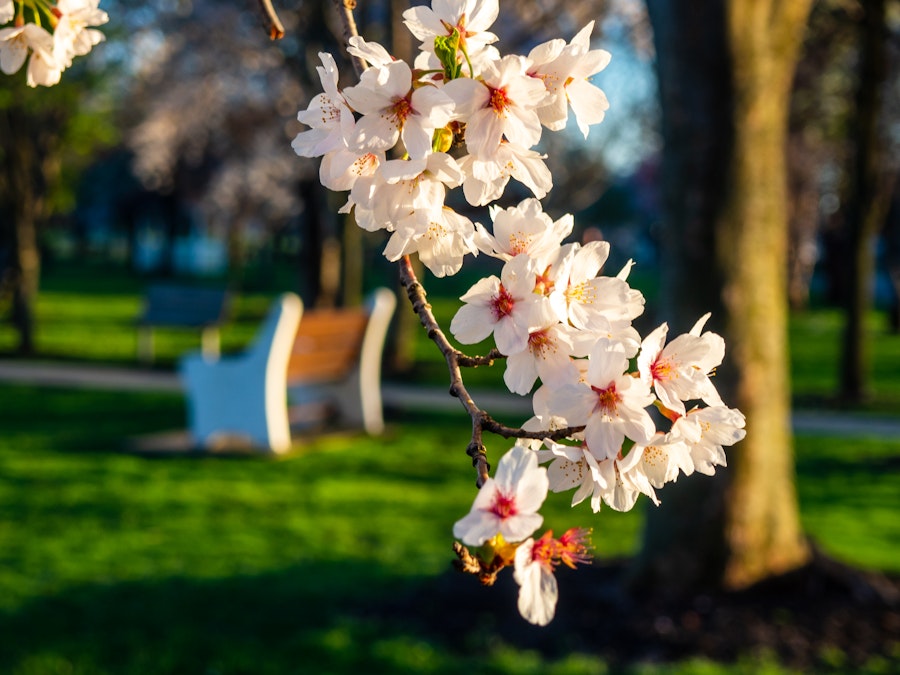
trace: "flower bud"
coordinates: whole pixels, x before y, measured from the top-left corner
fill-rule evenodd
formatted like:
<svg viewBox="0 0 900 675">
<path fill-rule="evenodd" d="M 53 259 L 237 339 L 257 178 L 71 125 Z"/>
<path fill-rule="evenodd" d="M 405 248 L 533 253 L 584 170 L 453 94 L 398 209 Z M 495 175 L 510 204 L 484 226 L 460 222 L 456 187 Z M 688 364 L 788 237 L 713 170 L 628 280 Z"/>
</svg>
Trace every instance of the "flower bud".
<svg viewBox="0 0 900 675">
<path fill-rule="evenodd" d="M 434 152 L 448 152 L 453 144 L 454 136 L 453 131 L 446 127 L 435 129 L 432 146 Z"/>
</svg>

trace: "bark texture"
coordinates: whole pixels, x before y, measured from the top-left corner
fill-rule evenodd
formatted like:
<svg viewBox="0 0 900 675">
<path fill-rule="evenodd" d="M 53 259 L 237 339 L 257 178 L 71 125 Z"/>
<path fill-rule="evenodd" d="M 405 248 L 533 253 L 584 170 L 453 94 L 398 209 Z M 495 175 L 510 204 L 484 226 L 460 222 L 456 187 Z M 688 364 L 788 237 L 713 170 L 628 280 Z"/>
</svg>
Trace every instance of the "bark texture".
<svg viewBox="0 0 900 675">
<path fill-rule="evenodd" d="M 717 381 L 727 403 L 741 409 L 747 417 L 747 438 L 728 452 L 729 467 L 715 479 L 684 480 L 662 492 L 663 506 L 650 512 L 642 552 L 636 562 L 633 578 L 636 585 L 686 592 L 704 586 L 741 587 L 800 566 L 810 558 L 799 522 L 790 421 L 787 330 L 787 257 L 788 215 L 785 154 L 790 86 L 810 2 L 806 0 L 745 0 L 689 2 L 647 0 L 656 42 L 663 112 L 664 159 L 663 169 L 670 266 L 664 275 L 673 327 L 683 330 L 705 311 L 715 312 L 711 328 L 723 331 L 729 350 Z"/>
</svg>

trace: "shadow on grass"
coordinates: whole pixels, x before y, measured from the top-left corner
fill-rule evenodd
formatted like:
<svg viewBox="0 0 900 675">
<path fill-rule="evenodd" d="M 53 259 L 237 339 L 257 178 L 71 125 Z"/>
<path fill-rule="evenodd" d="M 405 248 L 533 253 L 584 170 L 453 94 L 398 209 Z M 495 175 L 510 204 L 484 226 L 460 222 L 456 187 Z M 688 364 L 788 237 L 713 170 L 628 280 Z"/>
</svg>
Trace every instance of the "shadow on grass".
<svg viewBox="0 0 900 675">
<path fill-rule="evenodd" d="M 457 672 L 456 667 L 477 665 L 479 658 L 465 656 L 465 651 L 449 650 L 444 638 L 464 649 L 486 647 L 488 634 L 474 635 L 475 630 L 507 619 L 486 614 L 483 606 L 471 615 L 463 605 L 470 594 L 457 589 L 473 580 L 456 575 L 427 580 L 402 578 L 368 564 L 342 561 L 333 563 L 315 562 L 264 575 L 210 580 L 181 578 L 77 587 L 53 597 L 36 599 L 16 612 L 0 616 L 0 673 L 86 672 L 151 673 L 280 673 L 363 672 L 370 673 Z M 434 623 L 435 613 L 445 613 L 449 621 Z M 515 601 L 506 587 L 502 604 Z M 419 606 L 425 613 L 409 612 Z"/>
<path fill-rule="evenodd" d="M 364 562 L 314 562 L 256 576 L 203 579 L 178 578 L 76 587 L 52 597 L 35 599 L 11 614 L 0 615 L 0 672 L 22 674 L 61 672 L 134 674 L 179 673 L 259 674 L 276 673 L 486 673 L 661 672 L 695 672 L 668 668 L 667 663 L 701 657 L 728 664 L 773 658 L 806 672 L 890 672 L 897 654 L 897 609 L 874 597 L 860 598 L 852 587 L 858 577 L 825 561 L 741 593 L 697 596 L 684 603 L 636 602 L 621 591 L 622 562 L 561 574 L 559 616 L 546 629 L 528 625 L 516 614 L 514 582 L 505 574 L 494 588 L 484 589 L 472 578 L 452 572 L 429 578 L 402 577 Z M 634 664 L 658 664 L 658 671 Z M 760 672 L 751 667 L 734 672 Z M 566 667 L 575 658 L 579 668 Z"/>
</svg>

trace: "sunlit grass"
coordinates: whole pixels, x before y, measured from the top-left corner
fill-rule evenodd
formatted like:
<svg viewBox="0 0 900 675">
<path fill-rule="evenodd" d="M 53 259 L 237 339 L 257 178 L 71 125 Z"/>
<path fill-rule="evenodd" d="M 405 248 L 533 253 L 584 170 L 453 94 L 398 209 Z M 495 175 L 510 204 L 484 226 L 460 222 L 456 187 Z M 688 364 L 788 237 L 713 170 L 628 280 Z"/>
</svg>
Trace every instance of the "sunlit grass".
<svg viewBox="0 0 900 675">
<path fill-rule="evenodd" d="M 801 406 L 831 405 L 838 393 L 842 330 L 844 322 L 841 311 L 828 309 L 818 309 L 792 316 L 790 325 L 791 371 L 794 396 Z M 869 362 L 870 399 L 865 406 L 867 410 L 900 415 L 900 335 L 889 333 L 887 317 L 884 312 L 872 312 L 867 323 Z"/>
<path fill-rule="evenodd" d="M 900 478 L 900 440 L 889 440 L 800 436 L 796 439 L 798 488 L 803 526 L 827 553 L 851 564 L 873 569 L 900 572 Z"/>
<path fill-rule="evenodd" d="M 728 667 L 704 660 L 613 669 L 593 655 L 575 653 L 559 660 L 507 645 L 486 625 L 473 626 L 455 648 L 421 632 L 415 616 L 396 616 L 384 611 L 394 598 L 423 589 L 449 571 L 451 524 L 468 510 L 474 494 L 474 474 L 465 452 L 470 424 L 463 414 L 395 416 L 382 439 L 353 435 L 310 439 L 285 459 L 208 457 L 148 458 L 122 453 L 124 438 L 185 427 L 184 404 L 179 396 L 55 390 L 0 385 L 0 672 L 5 673 L 387 673 L 787 673 L 771 657 L 752 656 Z M 900 573 L 900 474 L 897 470 L 898 442 L 875 439 L 839 439 L 804 435 L 796 439 L 798 486 L 804 528 L 826 552 L 852 565 Z M 139 312 L 142 283 L 131 278 L 49 277 L 38 307 L 40 356 L 129 365 L 135 364 L 135 318 Z M 792 376 L 801 401 L 824 403 L 836 387 L 841 318 L 837 312 L 818 311 L 792 318 Z M 643 511 L 591 513 L 587 503 L 570 510 L 569 495 L 550 495 L 543 511 L 547 528 L 591 527 L 598 557 L 608 559 L 632 554 L 639 542 Z M 886 334 L 880 317 L 872 315 L 874 410 L 900 413 L 900 339 Z M 272 296 L 242 293 L 222 338 L 225 351 L 239 349 L 253 336 Z M 162 331 L 157 334 L 158 366 L 170 368 L 183 352 L 199 347 L 199 337 L 190 331 Z M 422 339 L 417 346 L 419 381 L 445 384 L 446 372 L 432 345 Z M 503 363 L 467 374 L 470 386 L 502 386 Z M 429 298 L 446 326 L 459 303 L 439 296 Z M 1 325 L 0 353 L 13 349 L 15 333 Z M 488 448 L 493 464 L 509 444 L 492 438 Z M 482 354 L 490 346 L 484 343 L 466 350 Z M 421 603 L 433 601 L 424 590 Z"/>
<path fill-rule="evenodd" d="M 433 415 L 392 419 L 384 439 L 356 435 L 324 437 L 303 443 L 286 459 L 205 457 L 147 458 L 121 453 L 123 438 L 184 426 L 183 403 L 178 396 L 53 390 L 0 386 L 0 596 L 0 673 L 361 672 L 607 673 L 612 671 L 594 656 L 574 654 L 560 661 L 509 646 L 477 627 L 479 652 L 460 651 L 421 634 L 414 617 L 383 613 L 392 600 L 449 571 L 451 524 L 469 509 L 474 493 L 474 473 L 464 452 L 469 430 L 461 417 Z M 900 572 L 896 515 L 900 476 L 889 469 L 897 448 L 887 441 L 855 441 L 802 437 L 798 439 L 798 476 L 804 526 L 826 551 L 849 563 Z M 598 556 L 609 558 L 630 554 L 637 546 L 642 512 L 592 514 L 586 504 L 570 510 L 567 495 L 550 495 L 543 511 L 549 528 L 592 527 Z M 728 668 L 701 660 L 670 667 L 635 666 L 624 673 L 785 672 L 772 661 L 750 661 Z M 493 462 L 505 448 L 491 443 Z"/>
</svg>

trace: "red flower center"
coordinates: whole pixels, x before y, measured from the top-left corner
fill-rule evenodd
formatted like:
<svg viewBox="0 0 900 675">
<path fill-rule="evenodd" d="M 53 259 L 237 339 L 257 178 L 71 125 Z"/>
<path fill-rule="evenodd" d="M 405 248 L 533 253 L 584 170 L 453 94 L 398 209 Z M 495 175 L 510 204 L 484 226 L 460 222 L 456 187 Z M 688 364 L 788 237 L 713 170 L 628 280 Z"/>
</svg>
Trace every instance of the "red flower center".
<svg viewBox="0 0 900 675">
<path fill-rule="evenodd" d="M 666 381 L 677 375 L 672 365 L 669 361 L 658 358 L 650 367 L 650 372 L 654 381 Z"/>
<path fill-rule="evenodd" d="M 495 320 L 499 320 L 511 314 L 515 305 L 515 301 L 513 297 L 505 288 L 502 284 L 499 287 L 498 294 L 491 300 L 491 307 Z"/>
<path fill-rule="evenodd" d="M 555 344 L 548 332 L 548 329 L 543 329 L 529 334 L 528 343 L 530 351 L 537 356 L 541 356 L 547 351 L 555 351 Z"/>
<path fill-rule="evenodd" d="M 597 401 L 594 410 L 602 412 L 609 415 L 616 415 L 617 404 L 621 401 L 621 397 L 617 390 L 614 382 L 604 389 L 591 386 L 597 397 Z"/>
<path fill-rule="evenodd" d="M 499 88 L 497 89 L 489 87 L 490 91 L 490 96 L 489 105 L 498 116 L 504 116 L 507 108 L 510 107 L 511 103 L 504 88 Z"/>
<path fill-rule="evenodd" d="M 489 510 L 500 519 L 504 520 L 513 516 L 518 513 L 515 502 L 515 496 L 509 496 L 503 493 L 498 490 L 495 494 Z"/>
<path fill-rule="evenodd" d="M 411 105 L 411 101 L 406 97 L 394 99 L 393 106 L 389 109 L 391 116 L 397 120 L 398 126 L 402 127 L 406 120 L 414 111 Z"/>
</svg>

